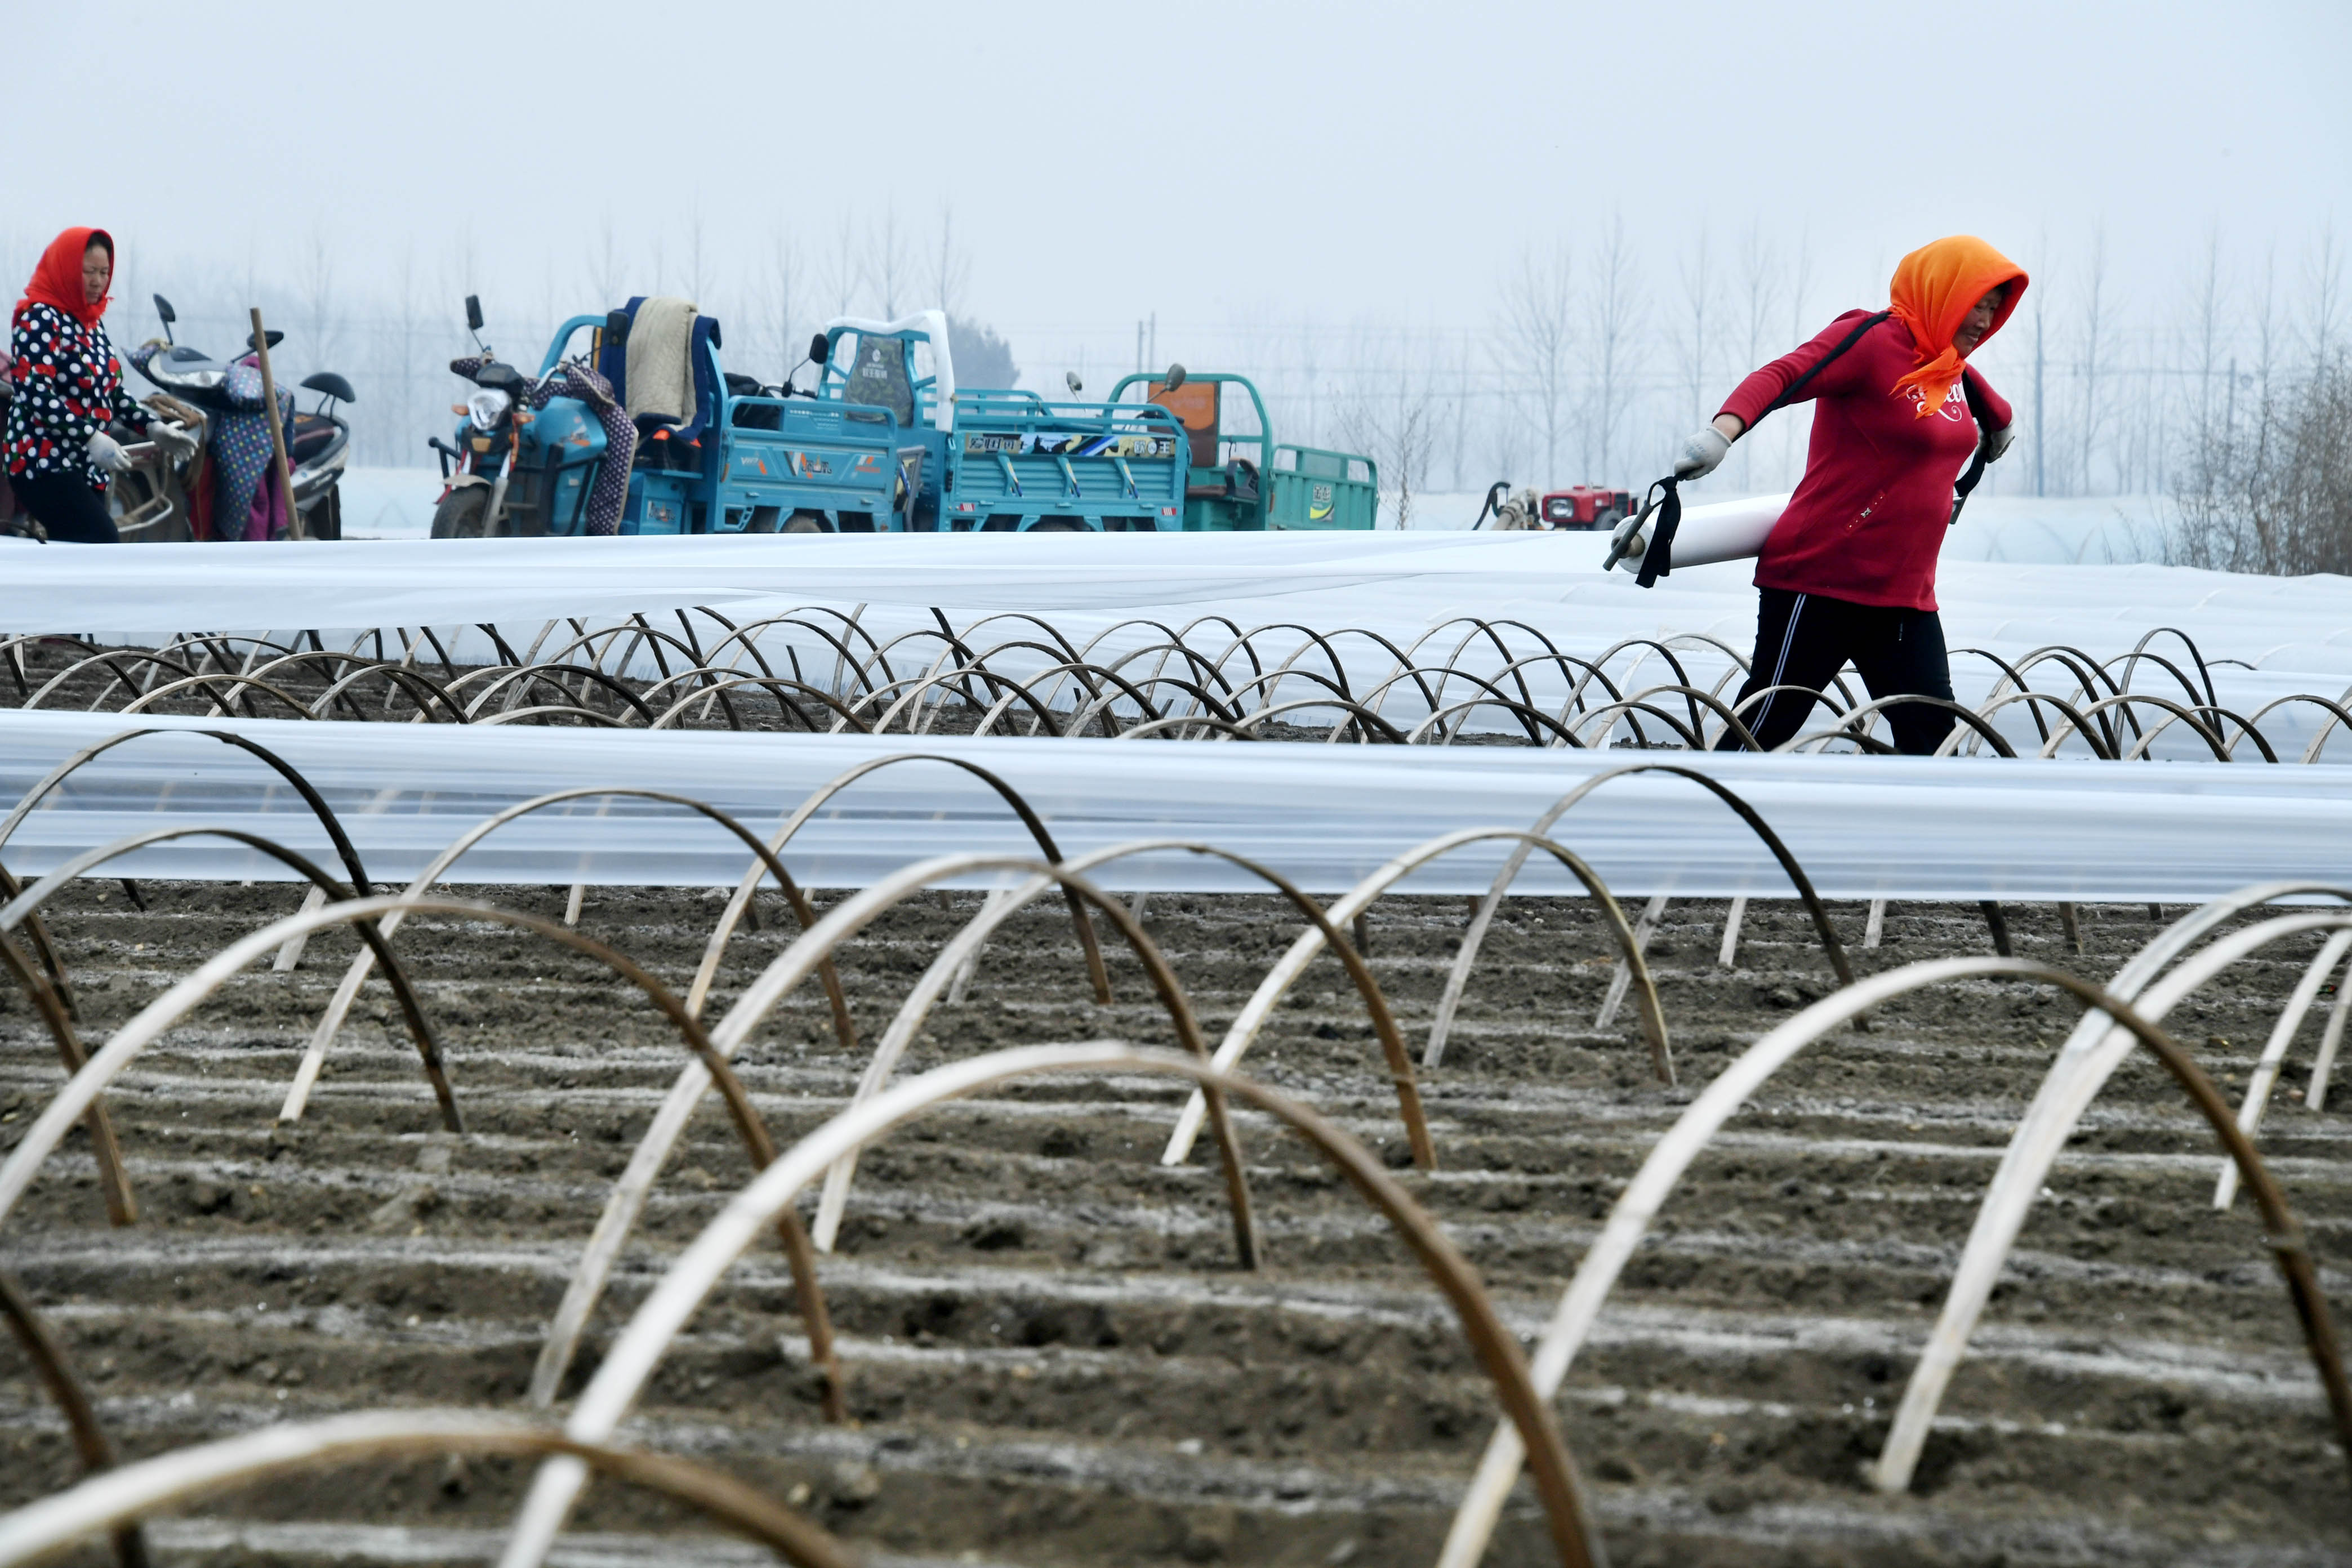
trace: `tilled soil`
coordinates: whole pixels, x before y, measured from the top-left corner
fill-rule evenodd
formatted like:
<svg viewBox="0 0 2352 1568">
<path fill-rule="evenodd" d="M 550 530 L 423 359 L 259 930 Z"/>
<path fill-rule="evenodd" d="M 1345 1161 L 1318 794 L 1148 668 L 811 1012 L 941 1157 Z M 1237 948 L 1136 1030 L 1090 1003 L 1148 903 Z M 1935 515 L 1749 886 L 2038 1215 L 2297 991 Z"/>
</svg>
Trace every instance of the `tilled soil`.
<svg viewBox="0 0 2352 1568">
<path fill-rule="evenodd" d="M 1626 1273 L 1558 1406 L 1621 1565 L 2352 1562 L 2345 1464 L 2250 1204 L 2212 1211 L 2213 1139 L 2152 1062 L 2127 1065 L 2094 1108 L 2034 1214 L 1906 1498 L 1881 1499 L 1863 1482 L 2005 1140 L 2077 1010 L 2049 988 L 1986 981 L 1916 994 L 1822 1042 L 1768 1086 L 1697 1163 Z M 852 1426 L 825 1425 L 784 1265 L 772 1245 L 740 1264 L 666 1362 L 626 1437 L 728 1468 L 793 1501 L 884 1563 L 1402 1564 L 1430 1563 L 1496 1411 L 1452 1317 L 1399 1243 L 1308 1147 L 1255 1114 L 1241 1118 L 1268 1267 L 1237 1270 L 1211 1139 L 1180 1169 L 1156 1163 L 1181 1092 L 1160 1079 L 1040 1081 L 944 1108 L 866 1154 L 825 1284 L 847 1372 Z M 417 918 L 396 939 L 443 1036 L 467 1132 L 445 1134 L 387 991 L 372 981 L 300 1123 L 273 1124 L 297 1058 L 353 945 L 317 939 L 294 971 L 244 973 L 132 1067 L 110 1096 L 143 1215 L 110 1230 L 79 1130 L 13 1219 L 0 1256 L 68 1346 L 121 1449 L 135 1457 L 275 1421 L 388 1405 L 520 1408 L 547 1322 L 609 1188 L 683 1058 L 677 1037 L 638 994 L 596 966 L 506 928 Z M 1833 980 L 1795 905 L 1751 905 L 1736 967 L 1718 966 L 1722 904 L 1672 905 L 1652 948 L 1683 1084 L 1655 1083 L 1629 1005 L 1607 1029 L 1591 1026 L 1612 965 L 1587 905 L 1521 899 L 1496 923 L 1441 1068 L 1423 1075 L 1441 1168 L 1413 1172 L 1367 1017 L 1335 960 L 1316 961 L 1246 1065 L 1371 1142 L 1482 1272 L 1512 1328 L 1535 1331 L 1650 1143 L 1734 1053 Z M 519 1463 L 441 1461 L 348 1468 L 254 1489 L 151 1530 L 165 1561 L 458 1563 L 492 1556 L 529 1474 Z M 862 1045 L 845 1052 L 814 984 L 787 1001 L 739 1063 L 782 1144 L 836 1111 L 912 980 L 980 901 L 966 894 L 918 898 L 840 952 Z M 299 894 L 293 888 L 141 884 L 86 882 L 50 906 L 92 1040 Z M 936 1011 L 903 1071 L 1008 1045 L 1106 1037 L 1175 1043 L 1137 963 L 1111 954 L 1117 1002 L 1095 1005 L 1065 913 L 1042 903 L 1010 921 L 960 1003 Z M 1298 927 L 1261 898 L 1152 895 L 1144 914 L 1214 1039 Z M 673 1158 L 566 1389 L 750 1168 L 714 1097 Z M 2340 1296 L 2352 1204 L 2342 1120 L 2301 1106 L 2315 1014 L 2260 1137 Z M 2238 1088 L 2315 944 L 2293 942 L 2238 967 L 2171 1021 L 2225 1088 Z M 1370 960 L 1417 1054 L 1467 912 L 1463 899 L 1395 899 L 1372 910 Z M 746 1551 L 667 1503 L 606 1484 L 573 1516 L 572 1562 L 743 1561 Z M 721 902 L 716 892 L 593 890 L 580 923 L 684 991 Z M 0 1341 L 0 1502 L 16 1505 L 75 1479 L 73 1449 L 14 1342 Z M 2010 907 L 2018 949 L 2103 979 L 2158 930 L 2146 908 L 2084 908 L 2078 957 L 2051 908 Z M 60 1080 L 54 1046 L 14 994 L 0 1002 L 0 1147 L 10 1146 Z M 1862 971 L 1991 946 L 1975 908 L 1897 904 Z M 762 897 L 768 929 L 737 938 L 710 1018 L 783 946 L 782 903 Z M 1543 1525 L 1523 1482 L 1490 1562 L 1546 1562 Z M 560 917 L 562 889 L 502 889 L 481 897 Z M 1858 948 L 1863 910 L 1838 906 L 1839 926 Z"/>
</svg>

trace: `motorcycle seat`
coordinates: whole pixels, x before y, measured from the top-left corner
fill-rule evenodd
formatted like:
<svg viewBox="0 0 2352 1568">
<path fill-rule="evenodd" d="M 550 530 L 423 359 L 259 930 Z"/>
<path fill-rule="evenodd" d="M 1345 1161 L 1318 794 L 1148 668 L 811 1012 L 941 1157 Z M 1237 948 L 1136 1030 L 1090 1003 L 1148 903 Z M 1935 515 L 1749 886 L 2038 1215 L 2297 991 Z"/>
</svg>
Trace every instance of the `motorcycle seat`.
<svg viewBox="0 0 2352 1568">
<path fill-rule="evenodd" d="M 324 452 L 337 437 L 338 430 L 332 421 L 321 416 L 297 415 L 292 440 L 289 449 L 289 460 L 298 466 L 309 461 Z"/>
</svg>

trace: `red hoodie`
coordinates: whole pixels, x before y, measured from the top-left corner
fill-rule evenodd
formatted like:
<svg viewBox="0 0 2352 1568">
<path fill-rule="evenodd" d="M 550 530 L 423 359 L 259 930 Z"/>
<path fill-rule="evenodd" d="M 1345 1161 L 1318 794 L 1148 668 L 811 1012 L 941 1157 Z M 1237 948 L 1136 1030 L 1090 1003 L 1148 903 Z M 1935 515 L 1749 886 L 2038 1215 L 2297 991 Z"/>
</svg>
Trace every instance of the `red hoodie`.
<svg viewBox="0 0 2352 1568">
<path fill-rule="evenodd" d="M 1891 318 L 1876 326 L 1805 386 L 1798 401 L 1816 400 L 1806 473 L 1762 548 L 1754 579 L 1756 585 L 1819 595 L 1866 605 L 1934 610 L 1935 565 L 1949 522 L 1955 481 L 1971 456 L 1979 437 L 1959 383 L 1953 384 L 1936 416 L 1918 417 L 1919 390 L 1888 391 L 1918 363 L 1912 332 L 1901 320 Z M 1869 313 L 1856 309 L 1842 315 L 1811 342 L 1755 371 L 1736 388 L 1722 408 L 1752 427 L 1772 400 L 1830 352 Z M 1965 372 L 1997 427 L 2007 427 L 2013 412 L 1972 367 Z"/>
</svg>

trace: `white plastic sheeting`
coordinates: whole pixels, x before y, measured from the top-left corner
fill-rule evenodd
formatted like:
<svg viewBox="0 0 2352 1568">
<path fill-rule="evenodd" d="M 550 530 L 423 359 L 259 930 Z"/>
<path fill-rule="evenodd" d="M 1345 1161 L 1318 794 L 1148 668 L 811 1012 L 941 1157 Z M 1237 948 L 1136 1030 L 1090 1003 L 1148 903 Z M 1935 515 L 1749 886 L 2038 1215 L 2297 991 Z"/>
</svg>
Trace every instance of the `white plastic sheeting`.
<svg viewBox="0 0 2352 1568">
<path fill-rule="evenodd" d="M 1180 620 L 1217 610 L 1244 622 L 1291 619 L 1328 630 L 1350 625 L 1406 636 L 1454 616 L 1523 618 L 1580 654 L 1626 637 L 1707 632 L 1744 647 L 1753 636 L 1755 600 L 1745 563 L 1679 570 L 1651 592 L 1598 568 L 1608 544 L 1604 534 L 1298 533 L 1295 534 L 797 536 L 369 542 L 257 549 L 186 543 L 117 552 L 9 542 L 0 580 L 0 628 L 151 637 L 194 630 L 339 629 L 500 623 L 510 629 L 567 616 L 610 622 L 634 613 L 709 605 L 739 620 L 809 603 L 945 608 L 954 620 L 989 610 L 1034 611 L 1078 632 L 1089 618 L 1152 614 Z M 2309 671 L 2352 681 L 2352 585 L 2340 577 L 2263 578 L 2152 565 L 2049 567 L 1947 562 L 1938 583 L 1949 641 L 2021 651 L 2047 643 L 2075 642 L 2104 657 L 2126 649 L 2152 626 L 2184 626 L 2211 657 L 2235 658 L 2266 670 Z"/>
<path fill-rule="evenodd" d="M 1321 893 L 1345 889 L 1399 850 L 1456 827 L 1528 825 L 1562 793 L 1599 771 L 1677 753 L 1141 742 L 927 739 L 156 720 L 163 729 L 233 729 L 283 756 L 322 790 L 378 881 L 406 879 L 470 824 L 531 795 L 587 785 L 668 789 L 721 806 L 763 833 L 833 776 L 866 759 L 916 752 L 964 758 L 995 771 L 1034 804 L 1067 855 L 1144 837 L 1199 838 L 1260 859 Z M 1701 764 L 1758 807 L 1828 897 L 2193 901 L 2271 877 L 2352 881 L 2352 771 L 2338 766 L 1709 755 Z M 205 737 L 144 737 L 103 754 L 26 818 L 0 856 L 19 876 L 42 871 L 87 847 L 169 823 L 231 825 L 265 832 L 336 868 L 327 837 L 293 790 L 251 755 Z M 1608 784 L 1564 817 L 1558 835 L 1625 894 L 1785 896 L 1788 882 L 1759 841 L 1717 799 L 1691 782 L 1651 773 Z M 918 761 L 877 771 L 809 821 L 784 857 L 795 875 L 818 887 L 861 886 L 916 859 L 955 851 L 1034 852 L 1028 834 L 995 795 L 960 768 Z M 648 802 L 583 800 L 503 828 L 459 864 L 457 879 L 538 883 L 731 884 L 749 862 L 742 847 L 707 820 Z M 109 714 L 0 715 L 0 803 L 11 803 L 67 755 L 130 727 Z M 284 879 L 283 868 L 219 840 L 187 839 L 138 852 L 116 874 L 143 877 Z M 1220 861 L 1161 854 L 1105 868 L 1111 887 L 1237 890 L 1255 885 Z M 1404 884 L 1411 892 L 1483 892 L 1507 845 L 1449 858 Z M 1538 856 L 1522 890 L 1567 891 L 1570 885 Z"/>
</svg>

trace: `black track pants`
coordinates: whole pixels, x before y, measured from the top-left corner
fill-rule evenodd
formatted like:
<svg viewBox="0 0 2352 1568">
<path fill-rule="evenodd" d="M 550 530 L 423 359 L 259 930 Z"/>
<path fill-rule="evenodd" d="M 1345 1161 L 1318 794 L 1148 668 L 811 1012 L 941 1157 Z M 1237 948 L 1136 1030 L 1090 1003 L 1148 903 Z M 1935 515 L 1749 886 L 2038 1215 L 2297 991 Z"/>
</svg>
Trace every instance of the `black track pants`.
<svg viewBox="0 0 2352 1568">
<path fill-rule="evenodd" d="M 104 497 L 79 476 L 48 471 L 38 475 L 11 475 L 8 479 L 20 508 L 40 522 L 51 542 L 112 543 L 121 542 Z"/>
<path fill-rule="evenodd" d="M 1761 587 L 1757 642 L 1750 672 L 1735 706 L 1760 745 L 1769 751 L 1800 733 L 1822 692 L 1849 661 L 1856 668 L 1872 699 L 1914 694 L 1949 699 L 1953 696 L 1946 645 L 1937 612 L 1868 605 L 1811 594 Z M 1884 710 L 1898 751 L 1912 754 L 1932 753 L 1957 722 L 1950 710 L 1922 704 L 1896 704 Z M 1737 736 L 1727 731 L 1717 750 L 1740 750 Z M 1799 689 L 1774 690 L 1750 707 L 1740 706 L 1747 698 L 1776 687 Z"/>
</svg>

